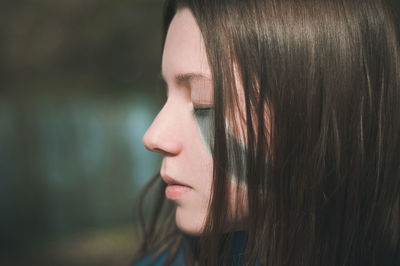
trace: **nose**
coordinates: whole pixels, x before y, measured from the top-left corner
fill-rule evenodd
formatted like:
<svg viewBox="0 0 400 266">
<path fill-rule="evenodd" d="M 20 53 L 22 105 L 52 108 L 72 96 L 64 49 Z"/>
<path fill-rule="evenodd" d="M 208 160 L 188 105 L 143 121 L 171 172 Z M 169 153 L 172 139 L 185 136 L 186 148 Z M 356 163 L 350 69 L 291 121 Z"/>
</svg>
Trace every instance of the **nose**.
<svg viewBox="0 0 400 266">
<path fill-rule="evenodd" d="M 177 119 L 176 115 L 174 116 L 168 108 L 167 103 L 156 117 L 144 135 L 142 140 L 143 144 L 148 150 L 159 153 L 163 155 L 167 155 L 172 156 L 179 154 L 182 149 L 182 143 L 180 139 L 177 130 L 179 127 L 179 119 Z"/>
</svg>

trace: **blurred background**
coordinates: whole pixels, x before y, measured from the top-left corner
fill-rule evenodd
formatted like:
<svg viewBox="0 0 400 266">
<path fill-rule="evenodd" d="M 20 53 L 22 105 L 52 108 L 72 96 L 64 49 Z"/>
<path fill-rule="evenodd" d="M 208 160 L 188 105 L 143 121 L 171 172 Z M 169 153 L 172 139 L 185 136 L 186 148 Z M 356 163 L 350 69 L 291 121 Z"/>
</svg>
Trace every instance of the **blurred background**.
<svg viewBox="0 0 400 266">
<path fill-rule="evenodd" d="M 162 102 L 158 79 L 160 69 L 162 0 L 40 0 L 2 0 L 0 4 L 0 231 L 0 265 L 128 265 L 137 243 L 136 226 L 136 209 L 138 192 L 147 180 L 158 170 L 160 158 L 144 149 L 141 142 L 142 136 L 161 106 Z"/>
</svg>

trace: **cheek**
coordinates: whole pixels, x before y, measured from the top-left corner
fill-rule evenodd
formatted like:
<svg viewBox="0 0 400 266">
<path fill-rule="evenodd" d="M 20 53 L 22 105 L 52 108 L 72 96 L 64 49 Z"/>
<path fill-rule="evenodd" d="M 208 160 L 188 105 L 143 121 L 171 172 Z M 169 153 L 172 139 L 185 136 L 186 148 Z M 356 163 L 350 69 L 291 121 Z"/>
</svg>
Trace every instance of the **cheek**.
<svg viewBox="0 0 400 266">
<path fill-rule="evenodd" d="M 239 227 L 242 221 L 247 215 L 248 210 L 247 195 L 247 187 L 245 182 L 246 166 L 246 154 L 247 150 L 244 144 L 229 128 L 227 123 L 227 137 L 226 137 L 228 149 L 228 174 L 230 177 L 229 186 L 230 194 L 228 211 L 229 219 L 229 224 L 233 226 L 234 228 Z M 208 156 L 212 163 L 212 154 L 214 139 L 214 128 L 213 124 L 214 118 L 213 110 L 195 112 L 195 119 L 199 135 L 201 139 L 201 145 L 207 150 Z M 210 196 L 212 181 L 212 164 L 211 162 L 208 168 L 206 165 L 199 174 L 198 185 L 202 187 L 202 193 L 204 193 L 204 199 Z M 194 213 L 191 215 L 192 219 L 195 215 L 203 217 L 199 213 L 206 215 L 206 204 L 208 201 L 197 204 L 198 208 L 196 208 L 197 214 Z M 209 169 L 209 172 L 205 172 L 205 169 Z"/>
<path fill-rule="evenodd" d="M 195 119 L 191 118 L 190 125 L 188 127 L 191 131 L 184 135 L 188 138 L 185 141 L 190 148 L 186 150 L 185 156 L 182 156 L 183 160 L 182 167 L 186 168 L 183 172 L 191 174 L 187 177 L 203 194 L 208 194 L 211 189 L 213 166 L 213 162 L 210 147 L 211 134 L 209 134 L 209 116 L 203 115 L 199 116 L 195 116 Z"/>
<path fill-rule="evenodd" d="M 214 117 L 213 110 L 211 109 L 207 109 L 205 110 L 199 110 L 195 111 L 195 119 L 200 137 L 204 146 L 207 150 L 210 155 L 212 154 L 213 145 L 214 141 L 214 135 L 213 137 L 214 127 L 213 123 L 214 121 Z"/>
<path fill-rule="evenodd" d="M 227 139 L 228 157 L 228 171 L 232 181 L 237 184 L 241 186 L 246 187 L 244 180 L 246 168 L 246 154 L 247 150 L 244 144 L 230 129 L 227 123 L 227 134 L 226 141 Z M 214 142 L 214 124 L 213 126 L 214 118 L 214 114 L 212 109 L 208 110 L 204 110 L 196 112 L 195 115 L 197 125 L 201 139 L 203 144 L 206 148 L 210 155 L 212 155 L 213 146 Z"/>
<path fill-rule="evenodd" d="M 234 119 L 232 124 L 226 119 L 226 135 L 228 158 L 228 173 L 231 179 L 231 181 L 240 186 L 246 188 L 246 169 L 247 171 L 246 159 L 248 150 L 245 143 L 245 137 L 243 127 L 240 126 L 240 121 Z M 214 140 L 214 114 L 212 109 L 198 112 L 195 115 L 197 125 L 202 142 L 211 156 L 212 153 Z M 267 162 L 265 162 L 264 167 L 267 168 Z"/>
</svg>

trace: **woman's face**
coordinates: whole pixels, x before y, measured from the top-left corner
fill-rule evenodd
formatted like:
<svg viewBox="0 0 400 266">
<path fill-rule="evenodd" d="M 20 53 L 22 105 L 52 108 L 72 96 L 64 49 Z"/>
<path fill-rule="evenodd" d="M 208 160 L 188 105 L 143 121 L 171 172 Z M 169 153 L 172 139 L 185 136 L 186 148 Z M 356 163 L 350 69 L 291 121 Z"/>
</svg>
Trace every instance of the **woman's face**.
<svg viewBox="0 0 400 266">
<path fill-rule="evenodd" d="M 213 170 L 213 164 L 211 149 L 213 127 L 211 125 L 213 109 L 213 82 L 202 35 L 193 15 L 187 8 L 178 11 L 170 25 L 166 38 L 162 60 L 162 75 L 167 87 L 167 101 L 144 136 L 143 141 L 146 148 L 164 155 L 160 172 L 162 178 L 168 185 L 165 192 L 167 198 L 174 201 L 177 207 L 176 212 L 176 221 L 178 228 L 187 233 L 195 235 L 201 233 L 207 216 L 211 193 Z M 236 213 L 236 201 L 239 193 L 242 198 L 246 191 L 243 185 L 238 186 L 235 180 L 236 171 L 231 171 L 229 216 L 229 221 L 232 225 L 239 219 L 232 219 Z M 240 205 L 238 215 L 245 216 L 242 210 L 248 209 Z M 228 138 L 228 142 L 236 143 L 241 142 L 234 138 Z M 236 85 L 240 88 L 240 83 L 236 81 Z"/>
<path fill-rule="evenodd" d="M 148 149 L 162 154 L 163 158 L 160 173 L 162 178 L 168 185 L 165 192 L 167 198 L 174 201 L 177 207 L 176 212 L 176 224 L 183 231 L 190 234 L 197 234 L 201 233 L 208 210 L 208 206 L 211 192 L 213 163 L 211 154 L 200 134 L 199 127 L 194 113 L 197 108 L 208 108 L 213 107 L 213 90 L 210 70 L 201 33 L 191 12 L 187 9 L 183 9 L 176 14 L 171 23 L 167 35 L 162 60 L 162 75 L 167 87 L 167 101 L 143 137 L 144 146 Z"/>
</svg>

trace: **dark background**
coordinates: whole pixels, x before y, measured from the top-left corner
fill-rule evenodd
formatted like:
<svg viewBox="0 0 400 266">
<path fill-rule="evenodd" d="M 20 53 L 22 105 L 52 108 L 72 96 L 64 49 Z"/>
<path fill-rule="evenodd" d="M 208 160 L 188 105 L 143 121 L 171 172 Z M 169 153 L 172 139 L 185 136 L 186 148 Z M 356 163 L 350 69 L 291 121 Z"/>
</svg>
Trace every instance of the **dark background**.
<svg viewBox="0 0 400 266">
<path fill-rule="evenodd" d="M 92 0 L 2 0 L 0 4 L 0 231 L 0 265 L 124 265 L 129 262 L 137 243 L 135 206 L 138 192 L 149 177 L 156 172 L 160 158 L 145 150 L 140 139 L 161 106 L 161 98 L 158 79 L 160 70 L 162 1 Z"/>
</svg>

